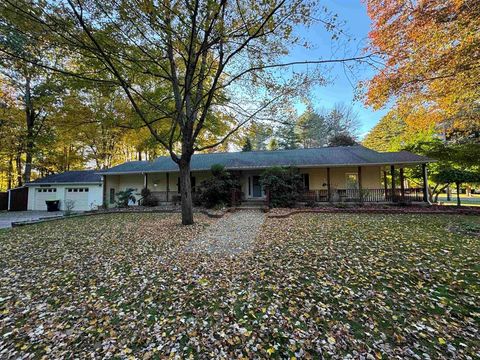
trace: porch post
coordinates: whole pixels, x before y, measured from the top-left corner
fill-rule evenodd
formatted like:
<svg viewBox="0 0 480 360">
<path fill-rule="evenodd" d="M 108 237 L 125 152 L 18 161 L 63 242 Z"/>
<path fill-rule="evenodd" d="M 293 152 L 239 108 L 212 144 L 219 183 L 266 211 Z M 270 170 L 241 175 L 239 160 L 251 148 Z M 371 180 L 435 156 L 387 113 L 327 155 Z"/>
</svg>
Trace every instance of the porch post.
<svg viewBox="0 0 480 360">
<path fill-rule="evenodd" d="M 400 178 L 401 194 L 401 198 L 403 202 L 405 198 L 405 194 L 404 177 L 404 169 L 402 166 L 400 169 Z"/>
<path fill-rule="evenodd" d="M 422 164 L 423 183 L 423 201 L 430 204 L 428 194 L 428 173 L 427 164 L 425 163 Z"/>
<path fill-rule="evenodd" d="M 330 176 L 330 169 L 331 168 L 327 167 L 327 201 L 330 202 L 331 200 L 331 193 Z"/>
<path fill-rule="evenodd" d="M 361 166 L 358 166 L 358 184 L 359 196 L 360 202 L 363 202 L 362 182 L 362 170 Z"/>
<path fill-rule="evenodd" d="M 170 173 L 166 172 L 166 202 L 169 202 L 169 174 Z"/>
<path fill-rule="evenodd" d="M 102 205 L 105 209 L 107 206 L 107 188 L 106 179 L 106 175 L 102 175 Z"/>
<path fill-rule="evenodd" d="M 388 187 L 387 176 L 387 172 L 384 167 L 383 173 L 384 179 L 384 185 L 385 197 L 385 201 L 387 201 L 388 195 Z"/>
<path fill-rule="evenodd" d="M 395 185 L 395 169 L 394 165 L 391 165 L 390 169 L 391 175 L 391 181 L 392 197 L 392 201 L 395 202 L 396 202 Z"/>
<path fill-rule="evenodd" d="M 147 188 L 148 182 L 148 174 L 146 173 L 144 173 L 144 188 Z"/>
</svg>

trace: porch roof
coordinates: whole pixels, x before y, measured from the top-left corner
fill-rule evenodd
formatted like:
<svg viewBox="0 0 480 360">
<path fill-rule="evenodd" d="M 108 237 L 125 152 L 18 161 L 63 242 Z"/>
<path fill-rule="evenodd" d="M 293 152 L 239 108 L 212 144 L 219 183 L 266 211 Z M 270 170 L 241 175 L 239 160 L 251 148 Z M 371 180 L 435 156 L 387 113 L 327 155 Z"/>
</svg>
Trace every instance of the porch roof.
<svg viewBox="0 0 480 360">
<path fill-rule="evenodd" d="M 193 155 L 191 161 L 191 171 L 209 170 L 213 164 L 223 164 L 227 170 L 236 170 L 261 169 L 273 166 L 291 166 L 300 168 L 323 167 L 358 166 L 389 165 L 411 165 L 432 162 L 429 158 L 404 151 L 400 152 L 378 152 L 359 145 L 357 146 L 323 147 L 319 148 L 267 151 L 232 152 L 199 154 Z M 151 161 L 137 161 L 127 162 L 109 169 L 97 172 L 101 174 L 122 174 L 164 172 L 173 172 L 178 171 L 178 165 L 168 156 L 163 156 Z"/>
</svg>

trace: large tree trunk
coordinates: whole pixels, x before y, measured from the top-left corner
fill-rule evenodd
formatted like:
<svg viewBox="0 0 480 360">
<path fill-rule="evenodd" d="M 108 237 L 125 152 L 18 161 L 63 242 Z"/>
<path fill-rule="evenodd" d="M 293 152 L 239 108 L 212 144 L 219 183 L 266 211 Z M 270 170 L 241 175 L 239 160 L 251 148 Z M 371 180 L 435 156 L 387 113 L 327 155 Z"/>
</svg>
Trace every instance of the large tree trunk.
<svg viewBox="0 0 480 360">
<path fill-rule="evenodd" d="M 180 173 L 180 185 L 181 199 L 182 221 L 182 225 L 189 225 L 193 224 L 193 217 L 192 198 L 190 172 L 190 161 L 185 160 L 181 159 L 179 163 Z"/>
<path fill-rule="evenodd" d="M 8 161 L 8 170 L 7 177 L 8 180 L 7 185 L 7 190 L 12 188 L 13 186 L 13 157 L 11 154 Z"/>
<path fill-rule="evenodd" d="M 460 195 L 460 183 L 458 182 L 456 183 L 457 195 L 457 206 L 461 206 Z"/>
<path fill-rule="evenodd" d="M 24 179 L 24 183 L 30 182 L 31 177 L 32 163 L 34 143 L 34 136 L 35 114 L 31 98 L 30 78 L 26 78 L 25 101 L 25 108 L 26 116 L 27 134 L 25 148 L 25 160 Z"/>
<path fill-rule="evenodd" d="M 22 164 L 21 153 L 18 153 L 15 160 L 16 164 L 17 180 L 17 186 L 20 187 L 23 185 L 22 178 Z"/>
</svg>

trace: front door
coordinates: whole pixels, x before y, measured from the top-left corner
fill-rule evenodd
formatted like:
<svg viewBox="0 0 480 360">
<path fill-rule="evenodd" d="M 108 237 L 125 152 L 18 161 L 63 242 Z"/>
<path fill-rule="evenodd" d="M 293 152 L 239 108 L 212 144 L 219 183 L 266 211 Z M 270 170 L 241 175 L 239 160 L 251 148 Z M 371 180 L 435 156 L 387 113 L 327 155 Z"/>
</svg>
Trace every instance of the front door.
<svg viewBox="0 0 480 360">
<path fill-rule="evenodd" d="M 260 177 L 258 176 L 252 176 L 252 196 L 255 197 L 261 197 L 262 195 L 262 187 L 260 183 Z"/>
</svg>

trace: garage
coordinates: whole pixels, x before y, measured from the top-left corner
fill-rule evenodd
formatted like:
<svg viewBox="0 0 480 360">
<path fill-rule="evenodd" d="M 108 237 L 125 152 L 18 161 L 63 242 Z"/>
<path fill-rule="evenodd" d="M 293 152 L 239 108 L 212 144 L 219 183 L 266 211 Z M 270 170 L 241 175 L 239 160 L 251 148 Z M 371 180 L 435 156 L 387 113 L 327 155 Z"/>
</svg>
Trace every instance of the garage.
<svg viewBox="0 0 480 360">
<path fill-rule="evenodd" d="M 65 190 L 65 201 L 72 201 L 74 206 L 74 208 L 81 209 L 81 210 L 88 209 L 88 202 L 89 188 L 87 187 L 67 187 Z"/>
<path fill-rule="evenodd" d="M 46 201 L 49 200 L 57 200 L 57 188 L 53 188 L 49 187 L 48 188 L 40 187 L 41 188 L 36 188 L 33 194 L 34 196 L 34 209 L 32 210 L 47 210 Z"/>
<path fill-rule="evenodd" d="M 59 200 L 59 206 L 60 210 L 66 210 L 66 204 L 73 204 L 73 211 L 82 211 L 93 210 L 102 205 L 103 199 L 103 185 L 101 175 L 97 174 L 96 170 L 83 170 L 79 171 L 72 171 L 51 175 L 26 184 L 28 188 L 28 210 L 47 210 L 45 200 Z"/>
</svg>

